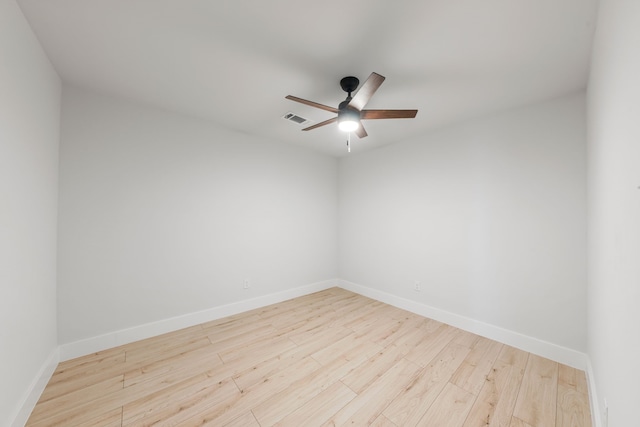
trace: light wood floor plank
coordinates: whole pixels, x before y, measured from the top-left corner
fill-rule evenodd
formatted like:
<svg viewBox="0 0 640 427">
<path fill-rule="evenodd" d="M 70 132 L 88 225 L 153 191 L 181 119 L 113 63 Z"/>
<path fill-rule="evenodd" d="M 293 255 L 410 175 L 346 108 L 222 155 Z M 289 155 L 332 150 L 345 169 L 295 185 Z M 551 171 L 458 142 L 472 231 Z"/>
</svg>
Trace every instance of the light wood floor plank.
<svg viewBox="0 0 640 427">
<path fill-rule="evenodd" d="M 498 358 L 513 366 L 524 369 L 528 361 L 529 353 L 523 351 L 513 347 L 506 345 L 504 345 L 502 350 Z"/>
<path fill-rule="evenodd" d="M 235 360 L 253 358 L 255 354 L 260 354 L 260 357 L 268 358 L 295 347 L 295 343 L 286 336 L 275 333 L 260 337 L 252 342 L 236 346 L 218 353 L 225 364 Z"/>
<path fill-rule="evenodd" d="M 559 374 L 558 383 L 570 388 L 578 392 L 583 394 L 588 395 L 588 388 L 584 371 L 581 371 L 563 364 L 559 364 Z"/>
<path fill-rule="evenodd" d="M 490 427 L 508 427 L 515 407 L 516 402 L 521 386 L 529 354 L 509 346 L 505 345 L 496 363 L 505 363 L 511 367 L 508 378 L 501 386 L 500 398 L 496 404 L 491 417 Z"/>
<path fill-rule="evenodd" d="M 382 350 L 382 347 L 372 342 L 355 337 L 353 333 L 341 339 L 329 344 L 320 350 L 312 354 L 313 358 L 323 365 L 326 365 L 332 362 L 337 356 L 355 348 L 365 348 L 374 353 Z"/>
<path fill-rule="evenodd" d="M 338 381 L 331 386 L 303 405 L 294 410 L 274 425 L 281 427 L 290 426 L 317 426 L 323 424 L 353 399 L 357 394 L 342 383 Z"/>
<path fill-rule="evenodd" d="M 480 338 L 475 344 L 472 350 L 452 377 L 451 382 L 477 396 L 487 380 L 487 377 L 499 354 L 502 348 L 502 344 L 496 342 L 485 338 Z"/>
<path fill-rule="evenodd" d="M 377 349 L 369 343 L 362 342 L 360 346 L 349 350 L 345 353 L 339 354 L 330 362 L 320 367 L 310 374 L 291 384 L 291 386 L 275 394 L 251 410 L 261 425 L 273 425 L 290 413 L 294 411 L 335 383 L 341 378 L 353 371 L 376 353 Z"/>
<path fill-rule="evenodd" d="M 145 382 L 159 376 L 163 376 L 175 371 L 187 369 L 194 366 L 198 366 L 201 373 L 223 363 L 212 345 L 199 348 L 174 355 L 168 355 L 168 357 L 162 359 L 150 360 L 148 365 L 141 362 L 133 364 L 129 369 L 129 363 L 125 364 L 125 375 L 124 386 L 129 387 L 139 383 Z"/>
<path fill-rule="evenodd" d="M 555 425 L 556 420 L 557 397 L 558 385 L 558 363 L 549 360 L 536 355 L 530 355 L 527 365 L 514 412 L 515 417 L 535 427 L 543 427 Z"/>
<path fill-rule="evenodd" d="M 123 421 L 123 425 L 135 425 L 137 420 L 150 417 L 158 412 L 162 412 L 165 408 L 170 407 L 174 404 L 188 398 L 203 389 L 207 389 L 220 383 L 215 378 L 206 373 L 203 373 L 152 393 L 144 395 L 136 399 L 132 399 L 124 404 Z M 228 382 L 233 382 L 229 379 Z"/>
<path fill-rule="evenodd" d="M 241 315 L 236 315 L 218 319 L 201 324 L 201 328 L 205 334 L 216 333 L 223 333 L 230 330 L 235 330 L 242 331 L 247 325 L 255 327 L 256 324 L 260 324 L 261 318 L 258 314 L 250 314 L 244 313 Z"/>
<path fill-rule="evenodd" d="M 512 365 L 500 359 L 498 359 L 493 367 L 464 424 L 464 427 L 476 427 L 497 426 L 508 427 L 513 413 L 518 391 L 520 387 L 524 373 L 524 368 L 520 368 Z"/>
<path fill-rule="evenodd" d="M 411 350 L 405 357 L 423 367 L 428 365 L 434 357 L 436 357 L 441 350 L 455 338 L 456 334 L 456 328 L 442 324 L 439 328 L 432 333 L 428 335 Z"/>
<path fill-rule="evenodd" d="M 261 427 L 251 412 L 249 411 L 228 423 L 223 425 L 225 427 Z"/>
<path fill-rule="evenodd" d="M 516 417 L 513 417 L 510 424 L 510 427 L 534 427 L 529 424 Z"/>
<path fill-rule="evenodd" d="M 475 396 L 471 393 L 451 383 L 447 384 L 426 413 L 418 423 L 417 426 L 439 426 L 458 427 L 462 425 L 475 400 Z"/>
<path fill-rule="evenodd" d="M 193 327 L 174 332 L 176 335 L 170 333 L 159 336 L 157 340 L 153 338 L 146 339 L 141 342 L 134 343 L 129 347 L 125 348 L 127 362 L 132 363 L 140 359 L 147 360 L 151 357 L 153 357 L 168 353 L 175 354 L 181 352 L 185 347 L 194 348 L 207 344 L 201 333 L 202 329 L 198 327 Z"/>
<path fill-rule="evenodd" d="M 426 333 L 422 329 L 418 328 L 410 328 L 406 333 L 402 335 L 397 337 L 391 344 L 397 347 L 405 356 L 410 352 L 420 343 L 424 341 Z"/>
<path fill-rule="evenodd" d="M 315 361 L 310 358 L 305 358 L 300 362 L 290 367 L 290 369 L 284 372 L 280 372 L 272 377 L 266 379 L 261 383 L 254 385 L 247 389 L 241 391 L 240 396 L 233 396 L 214 406 L 203 411 L 186 422 L 186 425 L 223 425 L 233 420 L 247 411 L 251 410 L 272 396 L 286 389 L 293 382 L 308 375 L 320 366 Z"/>
<path fill-rule="evenodd" d="M 474 349 L 478 341 L 482 339 L 481 337 L 470 332 L 459 330 L 456 336 L 453 340 L 454 342 L 465 346 L 470 349 Z"/>
<path fill-rule="evenodd" d="M 413 315 L 399 321 L 396 327 L 390 330 L 385 334 L 376 339 L 374 342 L 384 347 L 389 346 L 399 340 L 407 334 L 417 330 L 419 326 L 425 319 L 417 315 Z"/>
<path fill-rule="evenodd" d="M 556 427 L 577 427 L 587 425 L 591 419 L 588 396 L 572 388 L 559 383 L 558 389 L 557 402 L 558 408 L 556 422 Z"/>
<path fill-rule="evenodd" d="M 31 414 L 31 419 L 33 423 L 61 413 L 71 406 L 84 404 L 93 400 L 97 394 L 110 393 L 123 389 L 124 385 L 124 375 L 119 375 L 97 383 L 76 391 L 48 400 L 40 402 Z"/>
<path fill-rule="evenodd" d="M 208 335 L 209 342 L 217 352 L 223 354 L 230 351 L 235 348 L 251 344 L 262 338 L 272 336 L 278 331 L 270 325 L 261 326 L 258 324 L 247 330 L 240 333 L 232 334 L 212 334 Z"/>
<path fill-rule="evenodd" d="M 125 369 L 125 355 L 123 352 L 121 357 L 102 367 L 102 369 L 91 372 L 75 372 L 72 376 L 64 375 L 69 371 L 65 371 L 61 376 L 63 378 L 57 378 L 56 374 L 54 374 L 44 391 L 40 399 L 41 403 L 93 385 L 99 382 L 121 375 Z"/>
<path fill-rule="evenodd" d="M 159 395 L 154 398 L 143 398 L 124 406 L 122 426 L 150 426 L 159 424 L 176 425 L 227 399 L 231 396 L 238 396 L 240 392 L 234 382 L 229 378 L 222 381 L 199 381 L 196 387 L 169 391 L 165 390 Z"/>
<path fill-rule="evenodd" d="M 453 374 L 462 363 L 471 350 L 466 347 L 452 342 L 444 348 L 430 364 L 421 371 L 414 381 L 408 384 L 383 412 L 387 418 L 399 426 L 416 426 L 447 384 Z"/>
<path fill-rule="evenodd" d="M 371 427 L 400 427 L 398 426 L 383 415 L 379 415 L 370 426 Z"/>
<path fill-rule="evenodd" d="M 126 354 L 124 350 L 114 352 L 110 352 L 107 354 L 97 353 L 77 359 L 77 363 L 70 363 L 70 361 L 60 363 L 55 371 L 50 383 L 51 385 L 66 381 L 73 380 L 75 377 L 86 376 L 102 371 L 111 366 L 120 364 L 125 362 L 126 358 Z"/>
<path fill-rule="evenodd" d="M 368 388 L 358 395 L 333 416 L 325 425 L 331 426 L 336 425 L 358 425 L 365 426 L 371 424 L 382 412 L 388 405 L 407 385 L 413 381 L 420 370 L 419 366 L 405 359 L 401 359 Z"/>
<path fill-rule="evenodd" d="M 99 415 L 99 416 L 89 420 L 83 424 L 83 427 L 121 427 L 122 413 L 122 408 L 118 408 L 109 412 Z"/>
<path fill-rule="evenodd" d="M 421 323 L 419 327 L 427 333 L 430 334 L 436 331 L 444 324 L 436 320 L 432 319 L 425 318 L 423 323 Z"/>
<path fill-rule="evenodd" d="M 264 381 L 264 379 L 274 376 L 277 372 L 284 372 L 297 362 L 309 357 L 313 354 L 326 347 L 326 339 L 317 339 L 312 341 L 308 341 L 296 347 L 286 351 L 281 354 L 268 359 L 262 360 L 257 364 L 250 366 L 235 374 L 233 378 L 240 389 L 246 389 L 253 385 Z M 353 332 L 340 329 L 337 333 L 336 337 L 345 337 Z"/>
<path fill-rule="evenodd" d="M 375 354 L 355 369 L 341 379 L 342 382 L 357 393 L 361 393 L 386 372 L 391 367 L 397 363 L 404 356 L 397 347 L 392 345 L 385 348 Z"/>
<path fill-rule="evenodd" d="M 589 397 L 584 372 L 389 305 L 337 288 L 322 291 L 60 363 L 26 424 L 30 427 L 121 427 L 156 425 L 235 427 L 354 425 L 383 427 L 432 426 L 499 427 L 590 427 Z"/>
</svg>

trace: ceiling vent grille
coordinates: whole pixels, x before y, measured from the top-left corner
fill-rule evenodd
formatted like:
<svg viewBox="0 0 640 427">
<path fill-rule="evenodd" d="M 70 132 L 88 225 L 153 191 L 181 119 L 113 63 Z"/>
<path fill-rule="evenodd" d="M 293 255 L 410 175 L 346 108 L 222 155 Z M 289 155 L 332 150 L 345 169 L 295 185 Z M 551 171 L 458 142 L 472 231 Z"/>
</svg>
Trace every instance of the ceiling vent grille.
<svg viewBox="0 0 640 427">
<path fill-rule="evenodd" d="M 297 115 L 293 113 L 289 112 L 283 116 L 283 118 L 299 125 L 303 125 L 308 123 L 311 121 L 310 120 Z"/>
</svg>

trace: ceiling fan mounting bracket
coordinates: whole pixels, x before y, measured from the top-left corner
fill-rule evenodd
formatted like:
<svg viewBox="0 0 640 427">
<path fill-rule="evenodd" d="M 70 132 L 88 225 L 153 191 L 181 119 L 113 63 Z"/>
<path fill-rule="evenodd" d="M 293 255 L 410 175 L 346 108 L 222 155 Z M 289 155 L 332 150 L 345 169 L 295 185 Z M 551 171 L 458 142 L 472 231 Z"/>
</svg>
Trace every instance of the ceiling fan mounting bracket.
<svg viewBox="0 0 640 427">
<path fill-rule="evenodd" d="M 351 93 L 351 92 L 355 91 L 359 84 L 359 79 L 356 77 L 352 76 L 348 76 L 343 78 L 340 80 L 340 85 L 343 90 L 349 94 L 350 97 Z"/>
</svg>

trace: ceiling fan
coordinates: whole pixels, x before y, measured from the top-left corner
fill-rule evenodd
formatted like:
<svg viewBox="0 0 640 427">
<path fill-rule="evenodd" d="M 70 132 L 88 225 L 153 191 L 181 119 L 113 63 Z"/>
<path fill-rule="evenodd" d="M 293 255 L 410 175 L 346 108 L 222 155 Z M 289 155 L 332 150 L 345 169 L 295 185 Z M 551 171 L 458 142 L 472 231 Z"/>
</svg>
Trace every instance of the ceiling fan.
<svg viewBox="0 0 640 427">
<path fill-rule="evenodd" d="M 367 110 L 363 109 L 386 78 L 374 72 L 367 79 L 362 86 L 352 98 L 352 94 L 358 87 L 359 83 L 359 79 L 352 76 L 345 77 L 341 79 L 340 84 L 341 88 L 348 94 L 347 98 L 339 104 L 338 108 L 332 107 L 290 95 L 286 96 L 287 99 L 324 110 L 337 114 L 337 116 L 301 130 L 307 131 L 336 122 L 337 121 L 340 129 L 347 132 L 354 132 L 359 138 L 363 138 L 368 135 L 360 120 L 383 119 L 414 118 L 417 114 L 417 110 Z"/>
</svg>

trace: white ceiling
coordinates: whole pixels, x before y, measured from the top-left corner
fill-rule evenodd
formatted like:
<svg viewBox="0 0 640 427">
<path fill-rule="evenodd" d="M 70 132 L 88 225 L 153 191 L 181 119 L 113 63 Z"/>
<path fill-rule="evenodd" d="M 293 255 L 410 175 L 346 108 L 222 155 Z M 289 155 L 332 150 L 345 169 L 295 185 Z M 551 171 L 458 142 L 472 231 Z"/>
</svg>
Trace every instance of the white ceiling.
<svg viewBox="0 0 640 427">
<path fill-rule="evenodd" d="M 206 119 L 248 134 L 305 146 L 336 156 L 346 155 L 345 136 L 335 124 L 304 133 L 298 125 L 280 118 L 289 111 L 318 122 L 331 118 L 331 113 L 283 99 L 289 94 L 335 107 L 346 95 L 339 87 L 340 78 L 354 74 L 363 82 L 372 71 L 388 77 L 366 108 L 419 109 L 416 119 L 365 121 L 368 138 L 352 140 L 353 153 L 402 140 L 439 126 L 487 113 L 566 94 L 586 87 L 596 8 L 596 0 L 410 0 L 394 1 L 348 0 L 17 0 L 65 83 Z"/>
</svg>

